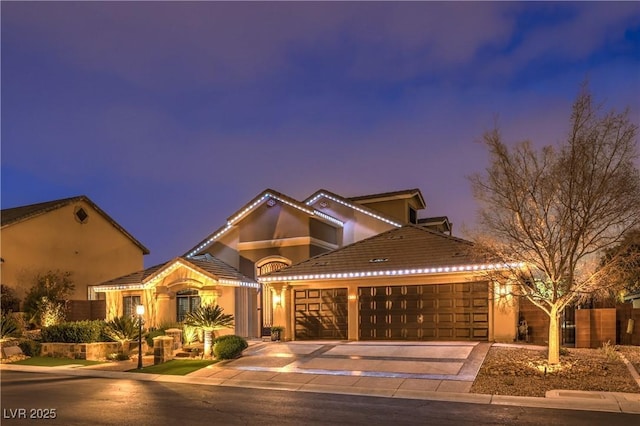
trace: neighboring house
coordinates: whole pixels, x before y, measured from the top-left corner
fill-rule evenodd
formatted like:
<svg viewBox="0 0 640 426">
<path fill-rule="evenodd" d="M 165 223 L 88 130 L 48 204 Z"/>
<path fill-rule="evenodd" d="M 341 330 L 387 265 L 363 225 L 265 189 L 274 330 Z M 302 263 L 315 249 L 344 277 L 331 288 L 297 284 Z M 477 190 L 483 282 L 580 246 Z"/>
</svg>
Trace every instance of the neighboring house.
<svg viewBox="0 0 640 426">
<path fill-rule="evenodd" d="M 171 261 L 94 287 L 95 292 L 105 294 L 108 314 L 112 316 L 131 312 L 132 303 L 145 303 L 147 323 L 156 325 L 178 321 L 201 303 L 216 302 L 235 317 L 235 333 L 249 338 L 267 334 L 271 326 L 284 325 L 286 338 L 413 339 L 466 339 L 487 340 L 515 333 L 515 315 L 511 311 L 501 317 L 494 313 L 493 290 L 487 283 L 480 281 L 474 271 L 488 265 L 474 265 L 464 251 L 470 243 L 450 236 L 451 225 L 446 217 L 418 219 L 418 211 L 427 207 L 418 189 L 347 198 L 325 190 L 319 190 L 302 202 L 268 188 L 238 210 L 223 224 L 182 256 Z M 413 319 L 377 297 L 383 293 L 395 294 L 397 290 L 409 304 L 412 295 L 435 291 L 428 299 L 435 307 L 433 312 L 426 307 L 419 307 L 424 327 L 409 326 Z M 367 272 L 415 269 L 421 273 L 366 276 Z M 391 327 L 382 327 L 382 305 L 388 307 Z M 339 259 L 352 259 L 352 253 L 359 253 L 355 263 L 337 267 Z M 375 322 L 366 326 L 360 320 L 375 317 Z M 361 276 L 337 275 L 357 272 L 366 274 Z M 380 248 L 379 255 L 370 251 L 372 247 Z M 212 271 L 214 263 L 220 270 Z"/>
<path fill-rule="evenodd" d="M 86 301 L 92 298 L 89 292 L 89 286 L 141 269 L 144 263 L 142 258 L 150 251 L 86 196 L 73 197 L 36 204 L 5 209 L 1 211 L 0 253 L 1 259 L 1 275 L 2 283 L 16 290 L 18 296 L 23 299 L 29 288 L 33 286 L 36 276 L 51 271 L 68 271 L 72 273 L 71 278 L 76 288 L 70 299 Z"/>
</svg>

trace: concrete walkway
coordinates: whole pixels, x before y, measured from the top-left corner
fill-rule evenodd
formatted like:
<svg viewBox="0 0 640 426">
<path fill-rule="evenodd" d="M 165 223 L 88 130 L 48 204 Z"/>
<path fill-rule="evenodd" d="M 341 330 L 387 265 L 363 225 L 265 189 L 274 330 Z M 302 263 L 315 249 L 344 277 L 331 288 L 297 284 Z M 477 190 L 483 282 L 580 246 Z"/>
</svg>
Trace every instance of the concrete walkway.
<svg viewBox="0 0 640 426">
<path fill-rule="evenodd" d="M 518 406 L 631 413 L 640 415 L 640 394 L 557 390 L 547 392 L 546 398 L 474 394 L 468 392 L 491 344 L 478 342 L 342 342 L 294 342 L 278 343 L 253 341 L 240 359 L 221 362 L 196 371 L 186 376 L 174 376 L 124 372 L 137 367 L 137 360 L 89 366 L 38 367 L 2 364 L 0 370 L 12 370 L 136 380 L 281 390 L 343 394 Z M 153 363 L 153 357 L 143 357 L 145 366 Z"/>
</svg>

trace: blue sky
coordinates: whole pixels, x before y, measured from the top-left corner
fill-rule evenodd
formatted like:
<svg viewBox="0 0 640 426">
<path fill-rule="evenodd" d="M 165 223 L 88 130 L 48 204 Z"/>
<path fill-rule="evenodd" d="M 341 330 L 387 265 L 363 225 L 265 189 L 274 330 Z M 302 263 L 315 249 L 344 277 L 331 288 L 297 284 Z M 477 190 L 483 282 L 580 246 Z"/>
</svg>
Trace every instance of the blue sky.
<svg viewBox="0 0 640 426">
<path fill-rule="evenodd" d="M 640 3 L 636 2 L 479 2 L 342 3 L 338 2 L 221 3 L 211 2 L 1 2 L 1 202 L 3 208 L 86 194 L 152 251 L 145 265 L 155 264 L 186 252 L 250 199 L 269 187 L 301 200 L 321 188 L 351 196 L 419 187 L 428 205 L 422 216 L 449 215 L 456 235 L 464 237 L 463 227 L 474 228 L 475 207 L 467 176 L 487 167 L 487 157 L 480 139 L 497 119 L 507 141 L 531 140 L 538 145 L 560 143 L 566 134 L 571 104 L 586 78 L 595 97 L 608 108 L 629 109 L 633 120 L 640 124 Z"/>
</svg>

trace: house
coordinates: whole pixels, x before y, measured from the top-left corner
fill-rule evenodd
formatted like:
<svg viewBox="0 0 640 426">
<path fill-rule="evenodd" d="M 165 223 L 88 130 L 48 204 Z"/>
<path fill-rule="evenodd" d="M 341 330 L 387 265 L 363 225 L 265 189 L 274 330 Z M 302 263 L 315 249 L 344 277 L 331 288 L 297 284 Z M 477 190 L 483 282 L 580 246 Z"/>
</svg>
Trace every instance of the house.
<svg viewBox="0 0 640 426">
<path fill-rule="evenodd" d="M 451 224 L 446 217 L 418 218 L 418 212 L 427 206 L 419 189 L 413 189 L 347 198 L 323 189 L 300 201 L 268 188 L 235 212 L 221 225 L 181 256 L 162 264 L 92 286 L 95 292 L 106 300 L 108 317 L 131 313 L 138 302 L 146 306 L 145 319 L 150 326 L 175 323 L 201 304 L 216 303 L 235 316 L 235 329 L 228 331 L 247 337 L 267 336 L 272 325 L 284 326 L 287 339 L 321 338 L 336 339 L 415 339 L 514 340 L 517 314 L 494 300 L 504 296 L 482 277 L 481 270 L 497 266 L 475 263 L 468 254 L 469 242 L 451 236 Z"/>
<path fill-rule="evenodd" d="M 92 201 L 84 195 L 24 206 L 2 209 L 1 216 L 0 248 L 2 283 L 13 288 L 22 300 L 37 275 L 56 270 L 72 272 L 71 278 L 76 287 L 70 299 L 86 301 L 92 298 L 90 286 L 141 269 L 144 263 L 142 258 L 150 251 Z"/>
</svg>

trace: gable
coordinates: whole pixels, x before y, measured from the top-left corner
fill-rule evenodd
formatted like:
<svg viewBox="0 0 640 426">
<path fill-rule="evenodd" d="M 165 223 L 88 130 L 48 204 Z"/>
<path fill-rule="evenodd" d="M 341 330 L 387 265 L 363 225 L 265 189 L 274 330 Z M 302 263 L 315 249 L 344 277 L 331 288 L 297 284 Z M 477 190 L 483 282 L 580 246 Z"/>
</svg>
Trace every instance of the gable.
<svg viewBox="0 0 640 426">
<path fill-rule="evenodd" d="M 267 189 L 252 200 L 227 219 L 227 223 L 219 228 L 185 254 L 189 258 L 201 253 L 208 247 L 224 238 L 232 229 L 236 229 L 241 222 L 247 223 L 246 228 L 240 230 L 239 241 L 271 240 L 283 237 L 277 233 L 280 227 L 295 236 L 295 224 L 278 223 L 282 217 L 274 213 L 282 212 L 293 217 L 305 217 L 323 222 L 335 227 L 340 227 L 344 225 L 342 221 L 325 213 L 307 206 L 285 195 L 271 189 Z M 262 229 L 257 226 L 252 226 L 252 222 L 246 222 L 250 218 L 259 221 L 260 216 L 268 226 Z M 304 230 L 305 234 L 309 232 L 308 221 Z M 269 213 L 269 209 L 278 205 L 278 208 Z M 292 224 L 293 229 L 287 227 Z"/>
<path fill-rule="evenodd" d="M 259 284 L 254 280 L 245 276 L 231 266 L 216 258 L 209 256 L 204 256 L 194 259 L 176 258 L 170 261 L 124 276 L 102 283 L 93 287 L 94 291 L 99 292 L 133 290 L 154 288 L 158 286 L 165 286 L 169 287 L 187 282 L 197 287 L 210 286 L 223 286 L 259 288 Z"/>
<path fill-rule="evenodd" d="M 87 197 L 83 195 L 81 196 L 73 197 L 18 207 L 3 209 L 0 213 L 2 225 L 2 229 L 35 219 L 54 212 L 69 206 L 75 206 L 72 217 L 80 223 L 90 219 L 88 210 L 92 210 L 109 223 L 114 228 L 128 239 L 134 244 L 139 247 L 143 254 L 149 254 L 150 251 L 105 212 L 94 203 Z"/>
</svg>

